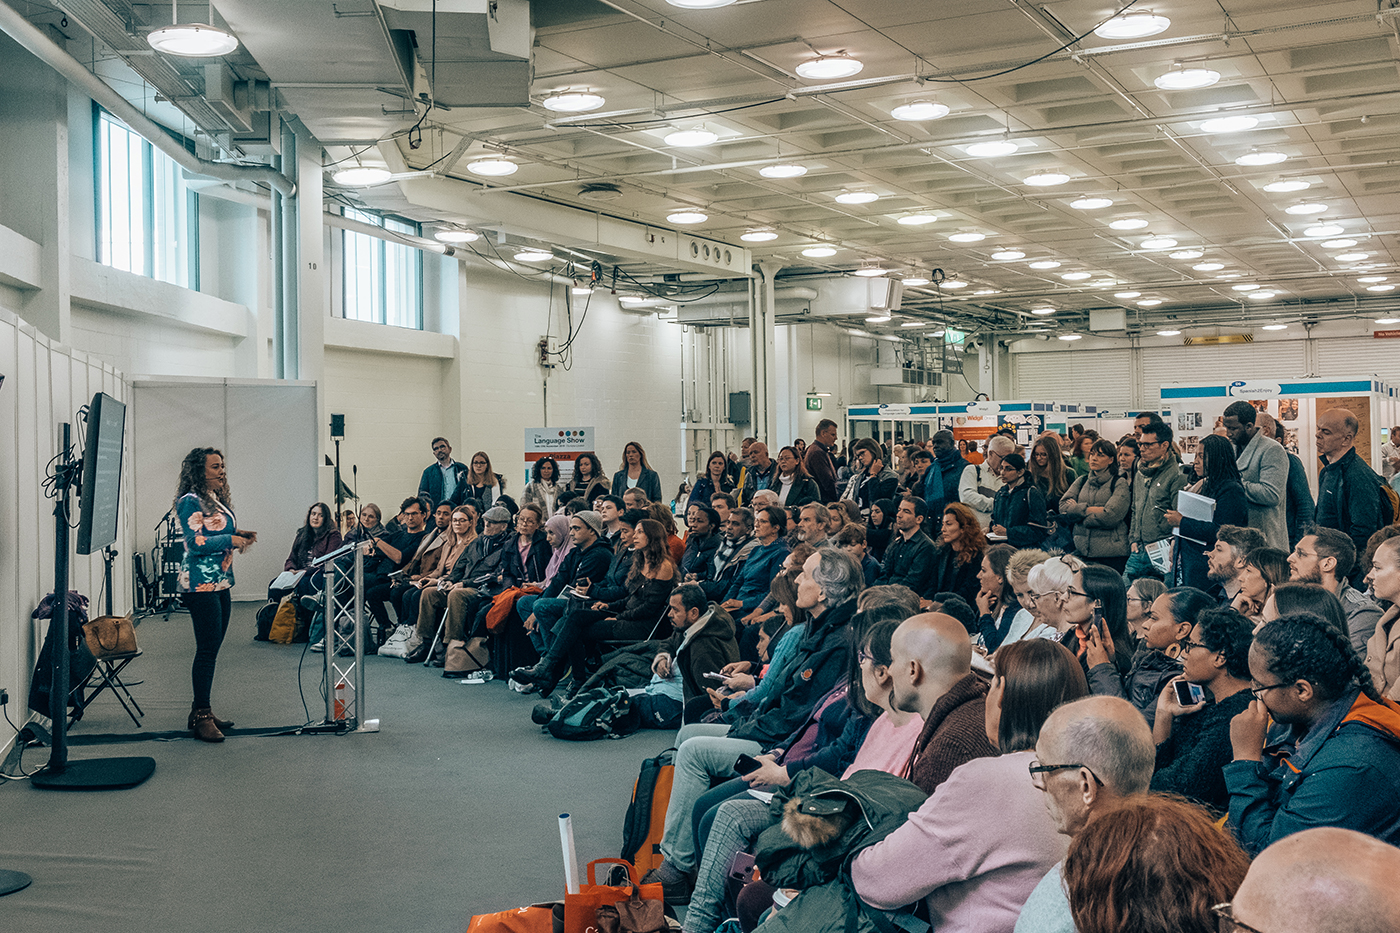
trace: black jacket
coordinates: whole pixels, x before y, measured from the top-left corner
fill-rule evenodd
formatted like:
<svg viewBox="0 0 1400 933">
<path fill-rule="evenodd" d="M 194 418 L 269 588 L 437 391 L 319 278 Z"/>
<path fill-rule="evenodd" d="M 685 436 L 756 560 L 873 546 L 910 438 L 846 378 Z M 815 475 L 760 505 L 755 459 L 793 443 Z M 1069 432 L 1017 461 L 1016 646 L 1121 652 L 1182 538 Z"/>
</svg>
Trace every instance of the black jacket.
<svg viewBox="0 0 1400 933">
<path fill-rule="evenodd" d="M 906 540 L 901 532 L 896 529 L 886 550 L 883 571 L 878 582 L 882 584 L 897 584 L 906 586 L 921 596 L 925 594 L 934 572 L 934 544 L 921 529 Z"/>
<path fill-rule="evenodd" d="M 854 496 L 856 502 L 861 506 L 862 510 L 868 511 L 871 505 L 878 500 L 895 497 L 899 482 L 898 475 L 886 467 L 873 477 L 865 473 L 861 474 L 860 481 Z"/>
<path fill-rule="evenodd" d="M 706 696 L 706 688 L 713 685 L 702 675 L 719 671 L 721 667 L 739 659 L 735 624 L 731 616 L 716 603 L 711 603 L 707 610 L 709 617 L 699 631 L 686 643 L 684 631 L 675 631 L 672 627 L 672 633 L 661 649 L 672 657 L 674 666 L 680 672 L 685 700 Z"/>
<path fill-rule="evenodd" d="M 935 549 L 932 562 L 932 571 L 926 592 L 919 594 L 930 598 L 937 592 L 952 592 L 963 598 L 975 612 L 977 606 L 976 597 L 981 588 L 977 575 L 981 567 L 981 557 L 977 557 L 965 563 L 957 563 L 957 553 L 950 546 L 940 544 Z"/>
<path fill-rule="evenodd" d="M 1356 562 L 1345 574 L 1353 583 L 1365 570 L 1361 567 L 1368 539 L 1382 526 L 1380 478 L 1359 456 L 1353 446 L 1339 459 L 1324 466 L 1319 475 L 1319 492 L 1315 515 L 1315 525 L 1339 530 L 1351 537 L 1356 547 Z"/>
<path fill-rule="evenodd" d="M 795 477 L 788 494 L 786 501 L 782 503 L 783 507 L 789 509 L 821 501 L 821 489 L 815 480 L 810 477 Z M 780 477 L 775 477 L 773 483 L 769 488 L 776 493 L 780 493 L 782 487 Z"/>
<path fill-rule="evenodd" d="M 511 578 L 506 572 L 505 562 L 507 540 L 514 537 L 514 533 L 508 530 L 492 536 L 480 535 L 470 543 L 455 563 L 449 577 L 449 583 L 463 583 L 484 593 L 496 593 L 519 582 L 518 578 Z M 497 578 L 503 576 L 503 581 Z"/>
<path fill-rule="evenodd" d="M 720 535 L 717 531 L 705 535 L 693 534 L 687 535 L 685 550 L 682 557 L 680 569 L 683 575 L 694 573 L 699 581 L 708 580 L 714 569 L 713 560 L 720 543 Z"/>
<path fill-rule="evenodd" d="M 1007 532 L 1006 543 L 1021 549 L 1039 547 L 1046 538 L 1045 528 L 1035 527 L 1047 524 L 1046 498 L 1040 487 L 1024 479 L 1016 487 L 1003 486 L 995 495 L 990 524 L 1003 526 Z"/>
<path fill-rule="evenodd" d="M 539 582 L 544 579 L 548 563 L 552 555 L 552 549 L 548 542 L 544 529 L 538 529 L 532 537 L 530 547 L 526 558 L 522 560 L 519 552 L 517 535 L 512 535 L 506 546 L 504 561 L 506 575 L 519 582 Z"/>
<path fill-rule="evenodd" d="M 592 582 L 601 582 L 606 575 L 614 552 L 600 539 L 585 548 L 574 547 L 564 559 L 542 596 L 549 598 L 558 598 L 566 586 L 572 586 L 576 580 L 585 578 Z"/>
<path fill-rule="evenodd" d="M 651 502 L 663 502 L 660 482 L 658 473 L 654 470 L 644 467 L 641 471 L 635 487 L 643 492 Z M 628 473 L 626 469 L 615 472 L 612 483 L 612 494 L 621 497 L 628 489 Z"/>
<path fill-rule="evenodd" d="M 1207 560 L 1205 553 L 1215 546 L 1218 531 L 1221 526 L 1226 524 L 1244 527 L 1249 526 L 1248 503 L 1244 486 L 1238 482 L 1231 482 L 1218 489 L 1202 489 L 1200 494 L 1215 499 L 1213 519 L 1209 522 L 1186 518 L 1181 519 L 1180 531 L 1183 539 L 1177 542 L 1176 555 L 1181 583 L 1209 592 L 1214 585 L 1207 579 Z"/>
</svg>

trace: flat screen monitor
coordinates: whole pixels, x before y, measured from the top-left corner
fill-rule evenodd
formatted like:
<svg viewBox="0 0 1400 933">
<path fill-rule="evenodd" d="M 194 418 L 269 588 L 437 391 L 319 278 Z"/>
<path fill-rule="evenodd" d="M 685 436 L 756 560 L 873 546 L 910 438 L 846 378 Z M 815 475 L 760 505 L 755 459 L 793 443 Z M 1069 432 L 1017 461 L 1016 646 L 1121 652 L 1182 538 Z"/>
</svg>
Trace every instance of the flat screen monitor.
<svg viewBox="0 0 1400 933">
<path fill-rule="evenodd" d="M 83 461 L 77 551 L 84 555 L 92 554 L 115 542 L 117 533 L 126 408 L 125 404 L 100 391 L 94 396 L 88 411 Z"/>
</svg>

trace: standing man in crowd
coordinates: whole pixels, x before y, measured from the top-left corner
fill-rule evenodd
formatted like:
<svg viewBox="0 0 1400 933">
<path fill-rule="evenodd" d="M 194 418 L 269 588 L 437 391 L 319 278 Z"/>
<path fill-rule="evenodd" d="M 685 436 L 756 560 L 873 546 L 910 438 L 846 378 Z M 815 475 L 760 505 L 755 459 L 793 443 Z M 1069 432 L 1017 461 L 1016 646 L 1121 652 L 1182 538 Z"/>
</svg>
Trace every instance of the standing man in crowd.
<svg viewBox="0 0 1400 933">
<path fill-rule="evenodd" d="M 1000 475 L 1003 456 L 1018 450 L 1014 439 L 998 433 L 987 441 L 985 459 L 981 465 L 972 465 L 963 471 L 959 486 L 959 501 L 969 506 L 977 516 L 984 529 L 990 526 L 990 516 L 996 493 L 1004 485 Z"/>
<path fill-rule="evenodd" d="M 922 529 L 927 516 L 927 506 L 924 500 L 906 496 L 899 503 L 895 517 L 895 531 L 885 553 L 884 568 L 878 583 L 903 585 L 922 597 L 932 578 L 935 568 L 933 542 Z"/>
<path fill-rule="evenodd" d="M 423 471 L 417 495 L 420 499 L 426 498 L 432 507 L 445 503 L 452 507 L 459 505 L 465 497 L 468 488 L 466 478 L 469 471 L 467 466 L 453 460 L 451 456 L 452 448 L 445 437 L 435 437 L 432 441 L 432 451 L 436 461 Z"/>
<path fill-rule="evenodd" d="M 1319 584 L 1336 596 L 1341 603 L 1347 623 L 1349 639 L 1361 658 L 1366 658 L 1367 644 L 1382 614 L 1381 606 L 1346 581 L 1345 568 L 1354 565 L 1356 557 L 1355 549 L 1349 536 L 1332 528 L 1319 527 L 1311 534 L 1304 536 L 1289 555 L 1290 581 Z"/>
<path fill-rule="evenodd" d="M 852 497 L 860 507 L 863 515 L 868 515 L 872 504 L 882 498 L 893 498 L 898 485 L 898 476 L 885 465 L 883 452 L 879 443 L 871 438 L 862 438 L 853 444 L 853 452 L 861 470 L 856 477 Z"/>
<path fill-rule="evenodd" d="M 1281 550 L 1287 550 L 1286 493 L 1289 467 L 1286 452 L 1258 423 L 1258 411 L 1249 402 L 1240 400 L 1232 403 L 1224 410 L 1223 423 L 1227 438 L 1235 445 L 1238 467 L 1248 503 L 1249 525 L 1262 533 L 1268 546 Z"/>
<path fill-rule="evenodd" d="M 833 454 L 834 447 L 838 434 L 837 424 L 830 419 L 823 419 L 817 424 L 814 442 L 808 447 L 805 457 L 805 467 L 807 471 L 817 483 L 820 490 L 823 504 L 836 501 L 839 495 L 837 484 L 837 469 Z"/>
<path fill-rule="evenodd" d="M 1319 456 L 1325 463 L 1318 480 L 1319 493 L 1314 522 L 1317 526 L 1337 529 L 1351 537 L 1357 559 L 1352 566 L 1338 569 L 1341 575 L 1356 583 L 1365 572 L 1359 560 L 1371 535 L 1384 524 L 1381 505 L 1380 479 L 1358 455 L 1354 445 L 1360 422 L 1348 409 L 1337 408 L 1322 412 L 1316 420 L 1316 445 Z"/>
<path fill-rule="evenodd" d="M 1287 530 L 1290 550 L 1302 537 L 1311 531 L 1314 523 L 1315 504 L 1306 470 L 1300 458 L 1285 446 L 1284 451 L 1289 461 L 1289 469 L 1286 502 Z M 1261 429 L 1269 434 L 1283 447 L 1286 437 L 1286 431 L 1282 424 L 1266 413 L 1259 413 L 1258 420 Z"/>
<path fill-rule="evenodd" d="M 740 505 L 753 506 L 753 497 L 757 492 L 769 489 L 778 483 L 778 469 L 775 461 L 771 458 L 766 444 L 756 440 L 748 449 L 744 459 L 745 464 L 735 491 Z"/>
<path fill-rule="evenodd" d="M 935 463 L 924 474 L 925 479 L 924 498 L 928 507 L 928 514 L 937 518 L 940 523 L 944 508 L 949 504 L 957 501 L 963 473 L 970 465 L 966 459 L 959 454 L 953 433 L 948 430 L 938 430 L 932 437 L 930 443 Z"/>
<path fill-rule="evenodd" d="M 1165 573 L 1152 564 L 1148 548 L 1158 547 L 1172 536 L 1172 528 L 1165 519 L 1165 512 L 1176 509 L 1177 493 L 1186 486 L 1186 477 L 1170 454 L 1173 433 L 1171 427 L 1159 419 L 1154 422 L 1150 421 L 1141 427 L 1139 437 L 1140 461 L 1133 485 L 1133 504 L 1129 538 L 1131 551 L 1126 563 L 1125 574 L 1129 581 L 1145 576 L 1161 579 Z"/>
</svg>

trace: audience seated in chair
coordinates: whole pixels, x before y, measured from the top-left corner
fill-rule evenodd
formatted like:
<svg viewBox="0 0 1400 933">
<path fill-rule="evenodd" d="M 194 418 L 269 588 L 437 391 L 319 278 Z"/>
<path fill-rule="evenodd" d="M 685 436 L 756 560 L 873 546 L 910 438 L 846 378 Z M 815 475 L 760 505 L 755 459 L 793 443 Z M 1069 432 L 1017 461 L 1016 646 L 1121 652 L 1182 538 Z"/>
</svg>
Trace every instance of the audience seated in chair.
<svg viewBox="0 0 1400 933">
<path fill-rule="evenodd" d="M 509 527 L 510 514 L 503 506 L 493 506 L 484 514 L 484 530 L 464 550 L 445 579 L 440 578 L 437 585 L 422 591 L 417 623 L 416 640 L 410 639 L 405 662 L 419 663 L 427 659 L 434 646 L 434 637 L 439 627 L 439 619 L 445 607 L 446 613 L 441 624 L 442 637 L 436 643 L 441 651 L 451 641 L 466 641 L 467 634 L 475 630 L 477 615 L 489 609 L 491 595 L 517 582 L 506 576 L 505 555 L 510 536 Z M 485 661 L 478 657 L 479 665 L 485 667 Z"/>
</svg>

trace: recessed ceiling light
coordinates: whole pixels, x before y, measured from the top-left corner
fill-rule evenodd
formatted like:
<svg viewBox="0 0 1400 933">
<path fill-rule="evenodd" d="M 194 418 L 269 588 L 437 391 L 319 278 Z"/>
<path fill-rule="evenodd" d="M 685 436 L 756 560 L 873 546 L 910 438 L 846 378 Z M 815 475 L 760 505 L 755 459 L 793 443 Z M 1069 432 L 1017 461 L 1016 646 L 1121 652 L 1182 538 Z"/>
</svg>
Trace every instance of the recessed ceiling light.
<svg viewBox="0 0 1400 933">
<path fill-rule="evenodd" d="M 1142 249 L 1153 251 L 1157 251 L 1169 249 L 1177 245 L 1178 241 L 1172 237 L 1164 236 L 1149 237 L 1141 241 L 1140 245 Z"/>
<path fill-rule="evenodd" d="M 930 284 L 930 279 L 926 276 L 922 274 L 918 274 L 905 277 L 901 280 L 905 286 L 918 286 Z M 904 326 L 911 326 L 907 324 Z"/>
<path fill-rule="evenodd" d="M 148 34 L 147 41 L 152 48 L 163 53 L 185 57 L 212 57 L 226 55 L 237 49 L 239 42 L 233 35 L 222 29 L 206 24 L 177 24 L 157 29 Z"/>
<path fill-rule="evenodd" d="M 760 175 L 770 178 L 788 178 L 799 177 L 806 174 L 808 170 L 805 166 L 798 164 L 775 164 L 762 167 L 759 171 Z"/>
<path fill-rule="evenodd" d="M 1114 203 L 1112 199 L 1100 197 L 1083 197 L 1069 203 L 1072 208 L 1078 210 L 1092 210 L 1099 209 L 1110 206 Z"/>
<path fill-rule="evenodd" d="M 1121 299 L 1134 299 L 1140 297 L 1141 292 L 1137 291 L 1122 291 L 1114 294 L 1114 297 Z"/>
<path fill-rule="evenodd" d="M 906 321 L 901 323 L 901 327 L 907 328 L 922 327 L 927 326 L 928 322 L 922 321 Z"/>
<path fill-rule="evenodd" d="M 1144 228 L 1148 225 L 1148 221 L 1141 218 L 1128 218 L 1112 221 L 1109 225 L 1112 229 L 1121 230 L 1132 230 Z"/>
<path fill-rule="evenodd" d="M 864 277 L 877 277 L 885 274 L 888 270 L 875 263 L 876 264 L 866 265 L 853 271 L 853 274 Z"/>
<path fill-rule="evenodd" d="M 836 254 L 837 250 L 828 246 L 816 246 L 802 250 L 801 254 L 806 257 L 813 258 L 824 258 L 832 256 Z"/>
<path fill-rule="evenodd" d="M 1202 250 L 1189 249 L 1171 252 L 1170 258 L 1180 260 L 1186 260 L 1200 258 L 1203 254 Z"/>
<path fill-rule="evenodd" d="M 1006 261 L 1023 259 L 1026 254 L 1021 251 L 1013 249 L 1001 250 L 992 254 L 993 259 Z"/>
<path fill-rule="evenodd" d="M 670 5 L 686 9 L 713 9 L 731 5 L 738 0 L 666 0 Z"/>
<path fill-rule="evenodd" d="M 1279 331 L 1287 329 L 1287 324 L 1271 324 L 1269 325 L 1264 325 L 1262 329 L 1270 331 Z"/>
<path fill-rule="evenodd" d="M 965 147 L 965 151 L 972 156 L 982 158 L 998 157 L 1018 152 L 1019 146 L 1016 142 L 1008 140 L 1000 140 L 972 144 Z"/>
<path fill-rule="evenodd" d="M 879 195 L 871 191 L 844 191 L 835 196 L 836 201 L 843 204 L 860 204 L 869 203 L 879 199 Z"/>
<path fill-rule="evenodd" d="M 1315 238 L 1324 238 L 1336 236 L 1344 232 L 1344 228 L 1336 224 L 1321 224 L 1306 228 L 1303 235 Z"/>
<path fill-rule="evenodd" d="M 468 163 L 467 168 L 472 173 L 485 176 L 496 177 L 514 174 L 520 167 L 514 162 L 509 160 L 492 158 L 485 158 Z"/>
<path fill-rule="evenodd" d="M 1286 154 L 1275 151 L 1262 151 L 1254 149 L 1249 152 L 1235 159 L 1235 164 L 1243 166 L 1261 166 L 1280 163 L 1287 160 Z"/>
<path fill-rule="evenodd" d="M 1367 259 L 1370 254 L 1363 252 L 1350 252 L 1348 253 L 1340 254 L 1334 257 L 1336 260 L 1344 262 L 1358 262 Z"/>
<path fill-rule="evenodd" d="M 1193 265 L 1193 270 L 1203 272 L 1208 272 L 1217 271 L 1224 268 L 1223 263 L 1213 262 L 1206 262 Z"/>
<path fill-rule="evenodd" d="M 974 232 L 966 232 L 949 235 L 949 240 L 955 242 L 963 243 L 980 241 L 986 238 L 986 234 Z"/>
<path fill-rule="evenodd" d="M 1221 74 L 1214 70 L 1203 68 L 1182 68 L 1178 66 L 1154 79 L 1154 85 L 1163 90 L 1184 90 L 1205 88 L 1218 83 L 1221 79 Z"/>
<path fill-rule="evenodd" d="M 939 219 L 936 214 L 922 213 L 902 216 L 896 220 L 898 224 L 912 226 L 920 226 L 935 222 Z"/>
<path fill-rule="evenodd" d="M 476 241 L 481 237 L 475 232 L 470 230 L 454 229 L 444 229 L 434 232 L 434 238 L 442 242 L 455 243 L 467 243 Z"/>
<path fill-rule="evenodd" d="M 1053 260 L 1042 260 L 1029 263 L 1029 268 L 1040 270 L 1045 270 L 1057 268 L 1063 264 L 1059 261 Z"/>
<path fill-rule="evenodd" d="M 1270 299 L 1276 296 L 1275 292 L 1264 290 L 1246 293 L 1246 297 L 1253 300 L 1257 300 L 1261 301 Z M 1271 329 L 1283 329 L 1283 326 L 1276 325 Z"/>
<path fill-rule="evenodd" d="M 1241 284 L 1232 285 L 1232 290 L 1244 292 L 1247 291 L 1252 291 L 1261 287 L 1259 285 L 1250 283 L 1245 283 Z"/>
<path fill-rule="evenodd" d="M 1381 275 L 1372 275 L 1357 278 L 1357 282 L 1361 284 L 1372 284 L 1386 281 L 1388 277 Z"/>
<path fill-rule="evenodd" d="M 1311 187 L 1311 183 L 1306 181 L 1298 180 L 1280 180 L 1274 182 L 1268 183 L 1263 186 L 1263 190 L 1273 193 L 1287 193 L 1305 190 Z"/>
<path fill-rule="evenodd" d="M 526 248 L 515 253 L 513 258 L 518 261 L 525 262 L 545 262 L 554 259 L 552 253 L 543 250 Z"/>
<path fill-rule="evenodd" d="M 1082 339 L 1082 335 L 1076 334 L 1066 334 L 1062 335 L 1059 335 L 1058 339 L 1064 341 L 1074 341 Z"/>
<path fill-rule="evenodd" d="M 1032 175 L 1024 179 L 1024 183 L 1031 186 L 1042 187 L 1047 187 L 1060 185 L 1068 182 L 1069 176 L 1063 173 L 1057 172 L 1044 172 Z"/>
<path fill-rule="evenodd" d="M 1094 29 L 1094 34 L 1102 38 L 1119 39 L 1127 39 L 1142 38 L 1158 34 L 1169 28 L 1171 22 L 1169 18 L 1147 11 L 1135 11 L 1114 17 L 1102 23 Z"/>
<path fill-rule="evenodd" d="M 704 222 L 708 219 L 708 215 L 703 212 L 690 210 L 675 211 L 667 215 L 667 220 L 672 223 L 681 224 L 695 224 Z"/>
<path fill-rule="evenodd" d="M 1180 335 L 1181 331 L 1173 329 L 1169 329 L 1165 330 L 1161 330 L 1157 332 L 1157 336 L 1171 337 Z"/>
<path fill-rule="evenodd" d="M 1286 213 L 1294 215 L 1312 215 L 1324 213 L 1328 210 L 1328 206 L 1321 203 L 1312 202 L 1300 204 L 1292 205 L 1285 208 Z"/>
<path fill-rule="evenodd" d="M 1258 118 L 1244 115 L 1237 115 L 1210 119 L 1201 123 L 1201 130 L 1206 133 L 1233 133 L 1251 129 L 1259 124 Z"/>
<path fill-rule="evenodd" d="M 1376 319 L 1374 323 L 1386 325 L 1400 323 L 1400 318 L 1384 318 L 1380 319 Z"/>
<path fill-rule="evenodd" d="M 1342 238 L 1325 241 L 1321 244 L 1323 248 L 1332 249 L 1339 249 L 1352 247 L 1357 245 L 1357 241 L 1349 238 Z M 1360 254 L 1360 258 L 1365 258 L 1365 254 Z M 1339 256 L 1337 258 L 1341 259 L 1343 257 Z"/>
<path fill-rule="evenodd" d="M 896 120 L 914 122 L 938 119 L 950 113 L 950 107 L 941 103 L 929 101 L 917 101 L 895 107 L 890 113 Z"/>
<path fill-rule="evenodd" d="M 554 112 L 573 113 L 585 112 L 597 109 L 604 105 L 605 100 L 602 96 L 587 92 L 569 91 L 551 95 L 542 101 L 542 105 L 547 109 Z"/>
<path fill-rule="evenodd" d="M 701 147 L 709 145 L 718 140 L 718 135 L 701 125 L 692 128 L 675 130 L 664 137 L 665 143 L 670 146 L 686 148 Z"/>
<path fill-rule="evenodd" d="M 799 63 L 796 67 L 796 73 L 801 77 L 813 80 L 830 80 L 850 77 L 860 72 L 863 68 L 863 63 L 853 57 L 843 54 L 822 56 Z"/>
<path fill-rule="evenodd" d="M 891 315 L 886 314 L 884 315 L 878 315 L 867 317 L 865 319 L 866 323 L 888 323 L 891 319 Z"/>
<path fill-rule="evenodd" d="M 1138 300 L 1137 304 L 1142 307 L 1154 307 L 1163 303 L 1163 299 L 1153 298 Z"/>
<path fill-rule="evenodd" d="M 1080 271 L 1062 273 L 1061 278 L 1068 281 L 1082 281 L 1092 277 L 1092 273 Z"/>
<path fill-rule="evenodd" d="M 334 172 L 332 179 L 337 184 L 347 186 L 362 187 L 382 184 L 390 180 L 392 175 L 387 169 L 378 167 L 354 166 Z"/>
<path fill-rule="evenodd" d="M 942 283 L 940 287 L 944 289 L 950 289 L 955 290 L 968 287 L 969 282 L 953 279 L 955 280 L 947 280 Z"/>
<path fill-rule="evenodd" d="M 775 239 L 779 236 L 776 231 L 768 230 L 750 230 L 740 235 L 740 239 L 747 242 L 767 242 Z"/>
<path fill-rule="evenodd" d="M 1038 307 L 1030 309 L 1031 314 L 1039 316 L 1047 316 L 1055 313 L 1056 309 L 1049 307 Z"/>
<path fill-rule="evenodd" d="M 979 289 L 972 294 L 975 296 L 986 296 L 998 294 L 999 292 L 994 289 Z"/>
<path fill-rule="evenodd" d="M 1373 292 L 1386 292 L 1393 291 L 1396 286 L 1392 284 L 1381 284 L 1377 285 L 1368 286 L 1366 290 Z"/>
</svg>

